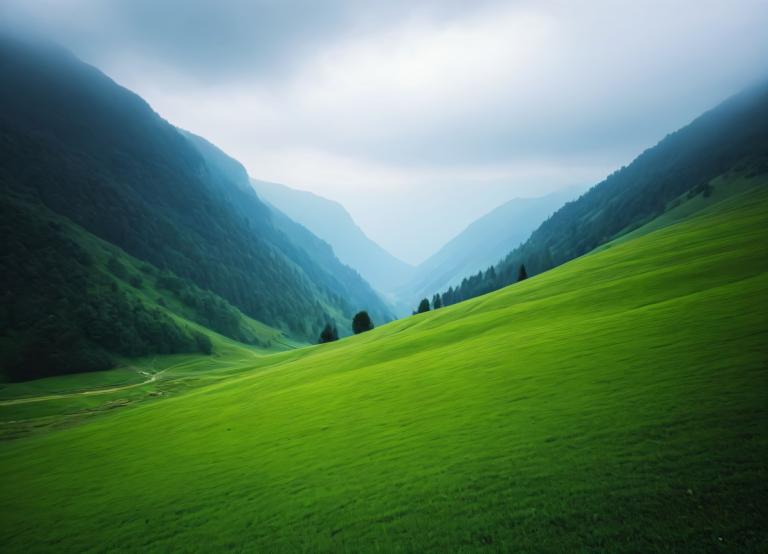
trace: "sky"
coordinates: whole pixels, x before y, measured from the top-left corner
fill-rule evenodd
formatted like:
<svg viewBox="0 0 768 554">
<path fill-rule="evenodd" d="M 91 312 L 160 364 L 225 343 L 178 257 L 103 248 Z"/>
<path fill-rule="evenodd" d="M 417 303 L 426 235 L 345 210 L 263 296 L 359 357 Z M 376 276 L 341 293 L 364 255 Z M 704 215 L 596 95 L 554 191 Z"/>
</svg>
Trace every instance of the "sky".
<svg viewBox="0 0 768 554">
<path fill-rule="evenodd" d="M 341 202 L 369 236 L 406 262 L 419 263 L 480 215 L 511 198 L 538 196 L 569 186 L 589 186 L 629 162 L 646 148 L 743 87 L 768 76 L 768 3 L 764 0 L 602 0 L 476 1 L 252 0 L 3 0 L 0 4 L 0 22 L 44 33 L 146 99 L 161 116 L 178 126 L 204 136 L 243 163 L 253 177 L 311 191 Z"/>
</svg>

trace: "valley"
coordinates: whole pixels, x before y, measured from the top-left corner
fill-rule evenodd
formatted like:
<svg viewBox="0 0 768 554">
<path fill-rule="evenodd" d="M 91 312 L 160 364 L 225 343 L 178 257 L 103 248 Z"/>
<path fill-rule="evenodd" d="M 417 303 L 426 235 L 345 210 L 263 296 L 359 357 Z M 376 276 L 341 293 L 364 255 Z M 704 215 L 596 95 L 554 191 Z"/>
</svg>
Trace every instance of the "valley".
<svg viewBox="0 0 768 554">
<path fill-rule="evenodd" d="M 586 549 L 620 550 L 628 543 L 650 550 L 757 549 L 763 537 L 753 531 L 765 517 L 765 457 L 768 451 L 764 346 L 768 329 L 763 291 L 768 281 L 768 258 L 764 249 L 768 198 L 763 178 L 724 178 L 709 197 L 685 215 L 509 288 L 455 306 L 401 320 L 337 343 L 264 355 L 232 348 L 213 359 L 183 360 L 169 367 L 159 381 L 106 395 L 95 417 L 56 428 L 56 418 L 74 418 L 93 397 L 0 406 L 3 420 L 42 419 L 52 426 L 0 444 L 0 466 L 4 479 L 2 542 L 7 546 L 87 552 L 94 547 L 157 551 L 173 548 L 301 550 L 440 549 L 461 543 L 466 549 L 559 550 L 575 543 Z M 127 400 L 126 406 L 108 409 L 107 401 Z"/>
<path fill-rule="evenodd" d="M 6 0 L 0 11 L 0 553 L 324 552 L 765 553 L 768 549 L 768 88 L 763 56 L 768 9 L 742 2 L 688 6 L 538 3 L 387 3 L 97 2 Z"/>
</svg>

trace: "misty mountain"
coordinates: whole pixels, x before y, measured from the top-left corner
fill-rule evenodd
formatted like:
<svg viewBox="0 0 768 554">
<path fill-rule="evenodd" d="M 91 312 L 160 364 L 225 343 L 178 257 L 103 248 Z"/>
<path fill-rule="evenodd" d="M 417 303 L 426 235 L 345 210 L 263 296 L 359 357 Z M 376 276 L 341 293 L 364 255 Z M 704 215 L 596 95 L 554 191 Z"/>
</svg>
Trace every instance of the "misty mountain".
<svg viewBox="0 0 768 554">
<path fill-rule="evenodd" d="M 321 285 L 341 296 L 347 303 L 361 309 L 365 307 L 377 323 L 389 322 L 393 317 L 389 310 L 370 286 L 357 272 L 340 261 L 329 244 L 270 204 L 263 203 L 252 186 L 246 171 L 242 165 L 205 139 L 186 131 L 181 131 L 201 154 L 210 168 L 214 168 L 218 179 L 214 181 L 228 197 L 228 201 L 247 219 L 262 216 L 261 210 L 266 205 L 273 225 L 282 235 L 277 235 L 280 250 L 292 261 L 302 267 L 313 283 Z M 350 325 L 346 321 L 340 326 L 346 330 Z"/>
<path fill-rule="evenodd" d="M 205 151 L 156 114 L 144 100 L 62 49 L 0 37 L 0 186 L 3 214 L 13 216 L 21 228 L 3 248 L 3 358 L 22 365 L 35 363 L 36 347 L 52 336 L 67 337 L 62 356 L 87 353 L 92 359 L 91 369 L 103 366 L 109 352 L 130 355 L 196 349 L 194 337 L 136 295 L 119 300 L 121 287 L 95 269 L 99 267 L 85 245 L 87 234 L 99 239 L 144 262 L 158 281 L 173 282 L 178 290 L 212 295 L 211 301 L 233 306 L 248 316 L 303 340 L 314 340 L 323 322 L 331 320 L 346 329 L 355 310 L 367 309 L 384 316 L 388 310 L 363 280 L 339 264 L 326 259 L 322 266 L 315 255 L 305 251 L 275 223 L 272 211 L 252 192 L 241 166 L 219 151 Z M 40 335 L 40 320 L 46 320 L 47 335 Z M 20 267 L 19 260 L 36 260 L 35 265 Z M 122 352 L 118 345 L 130 343 L 137 346 Z M 62 245 L 53 256 L 52 244 Z M 175 333 L 181 338 L 165 340 Z"/>
<path fill-rule="evenodd" d="M 337 257 L 344 263 L 355 269 L 378 290 L 385 293 L 391 291 L 410 277 L 414 270 L 412 266 L 392 255 L 365 235 L 342 205 L 336 202 L 309 192 L 293 189 L 284 185 L 253 179 L 252 184 L 260 197 L 331 245 Z"/>
<path fill-rule="evenodd" d="M 579 189 L 572 188 L 536 198 L 517 198 L 504 203 L 475 221 L 416 268 L 415 273 L 408 283 L 398 291 L 398 296 L 410 306 L 425 296 L 430 296 L 435 292 L 460 283 L 462 278 L 477 271 L 498 263 L 512 249 L 527 239 L 533 230 L 566 202 L 577 195 Z"/>
<path fill-rule="evenodd" d="M 457 288 L 451 288 L 443 294 L 443 303 L 450 304 L 500 288 L 516 281 L 519 268 L 523 263 L 531 276 L 543 272 L 584 254 L 647 223 L 665 212 L 683 195 L 710 194 L 712 180 L 729 172 L 752 176 L 768 172 L 768 82 L 763 82 L 728 99 L 642 153 L 629 165 L 615 172 L 573 202 L 569 202 L 543 223 L 526 242 L 510 252 L 493 270 L 465 277 Z"/>
</svg>

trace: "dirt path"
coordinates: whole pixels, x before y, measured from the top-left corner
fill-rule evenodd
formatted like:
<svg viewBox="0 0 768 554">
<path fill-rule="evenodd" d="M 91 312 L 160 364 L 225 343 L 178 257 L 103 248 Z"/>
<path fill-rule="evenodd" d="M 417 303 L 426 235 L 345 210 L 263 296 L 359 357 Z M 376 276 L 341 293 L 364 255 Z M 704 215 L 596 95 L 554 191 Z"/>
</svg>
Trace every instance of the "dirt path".
<svg viewBox="0 0 768 554">
<path fill-rule="evenodd" d="M 135 368 L 136 372 L 146 377 L 144 381 L 135 383 L 104 388 L 97 388 L 72 392 L 67 392 L 48 394 L 37 396 L 29 396 L 3 400 L 0 400 L 0 406 L 7 406 L 31 403 L 82 396 L 90 396 L 106 394 L 143 386 L 157 381 L 164 372 L 189 365 L 190 361 L 186 360 L 185 361 L 166 367 L 161 370 L 154 373 L 143 369 Z M 241 366 L 243 362 L 240 360 L 234 360 L 226 363 L 235 367 Z M 261 355 L 249 351 L 248 353 L 258 357 Z M 151 364 L 154 366 L 154 359 Z"/>
<path fill-rule="evenodd" d="M 167 368 L 153 374 L 146 371 L 140 370 L 138 372 L 145 376 L 149 376 L 146 380 L 141 382 L 113 387 L 107 388 L 101 388 L 75 392 L 55 394 L 39 396 L 34 396 L 5 400 L 0 400 L 0 406 L 14 405 L 30 403 L 51 400 L 81 396 L 87 396 L 105 394 L 142 386 L 157 381 L 161 374 L 171 368 Z"/>
</svg>

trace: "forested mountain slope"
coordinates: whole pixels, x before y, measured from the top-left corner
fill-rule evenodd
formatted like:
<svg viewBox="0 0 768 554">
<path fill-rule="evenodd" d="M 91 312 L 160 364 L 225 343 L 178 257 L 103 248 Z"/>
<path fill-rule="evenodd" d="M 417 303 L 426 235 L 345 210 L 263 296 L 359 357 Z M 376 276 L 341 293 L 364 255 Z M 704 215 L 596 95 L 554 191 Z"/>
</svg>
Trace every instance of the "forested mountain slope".
<svg viewBox="0 0 768 554">
<path fill-rule="evenodd" d="M 683 195 L 709 194 L 712 180 L 730 171 L 744 171 L 755 176 L 768 172 L 768 82 L 762 82 L 730 98 L 644 152 L 629 165 L 617 171 L 576 200 L 565 205 L 539 227 L 524 244 L 510 252 L 503 261 L 492 269 L 464 279 L 458 287 L 443 294 L 443 302 L 450 304 L 500 288 L 516 281 L 520 265 L 524 264 L 529 275 L 540 273 L 586 253 L 616 237 L 642 225 L 663 213 Z"/>
<path fill-rule="evenodd" d="M 280 184 L 253 179 L 252 183 L 260 197 L 331 245 L 336 255 L 344 263 L 355 269 L 380 292 L 389 293 L 413 274 L 414 268 L 405 262 L 396 258 L 373 241 L 359 228 L 345 208 L 336 202 L 305 191 L 297 190 Z"/>
<path fill-rule="evenodd" d="M 405 319 L 335 343 L 242 361 L 225 381 L 132 408 L 116 409 L 82 423 L 0 442 L 1 510 L 0 539 L 5 552 L 117 550 L 135 551 L 410 552 L 480 551 L 523 552 L 763 552 L 767 543 L 768 374 L 766 370 L 768 263 L 768 181 L 740 175 L 718 181 L 709 198 L 695 197 L 693 216 L 682 203 L 677 218 L 513 286 L 460 304 Z M 7 421 L 45 411 L 30 406 L 0 406 Z"/>
<path fill-rule="evenodd" d="M 320 286 L 338 297 L 339 316 L 343 318 L 342 328 L 348 331 L 349 323 L 347 316 L 352 310 L 367 309 L 379 323 L 390 321 L 393 315 L 366 281 L 353 269 L 341 263 L 330 246 L 305 227 L 287 216 L 280 210 L 270 204 L 266 204 L 272 224 L 279 232 L 274 239 L 281 252 L 307 274 L 315 285 Z M 244 167 L 205 139 L 188 132 L 183 132 L 204 158 L 208 167 L 216 169 L 223 194 L 227 195 L 229 201 L 247 220 L 262 217 L 265 204 L 261 202 L 251 185 L 250 180 Z"/>
<path fill-rule="evenodd" d="M 210 354 L 223 336 L 262 350 L 289 347 L 293 344 L 280 332 L 249 318 L 216 294 L 202 289 L 172 273 L 127 255 L 122 249 L 99 238 L 36 203 L 29 203 L 9 195 L 0 195 L 0 230 L 4 239 L 0 261 L 0 290 L 2 294 L 0 317 L 0 381 L 21 381 L 43 377 L 108 369 L 126 363 L 126 359 L 151 354 L 193 353 Z"/>
<path fill-rule="evenodd" d="M 4 246 L 5 294 L 13 296 L 19 307 L 3 312 L 3 344 L 25 342 L 21 336 L 8 341 L 9 333 L 33 326 L 25 310 L 33 303 L 38 317 L 52 309 L 48 297 L 25 285 L 25 274 L 16 257 L 49 241 L 46 221 L 37 220 L 39 214 L 54 214 L 181 281 L 186 290 L 207 291 L 257 320 L 305 340 L 313 340 L 326 319 L 345 323 L 356 309 L 384 309 L 382 304 L 367 305 L 378 301 L 362 280 L 343 275 L 343 283 L 296 247 L 274 224 L 270 210 L 251 193 L 246 209 L 239 203 L 245 193 L 238 181 L 218 164 L 208 163 L 186 137 L 154 112 L 142 99 L 56 46 L 26 43 L 2 35 L 0 45 L 0 183 L 5 211 L 24 215 L 25 227 L 41 229 L 38 234 L 17 233 L 13 253 Z M 37 272 L 44 285 L 55 289 L 54 277 L 102 306 L 105 295 L 93 294 L 97 284 L 84 261 L 80 270 L 68 263 L 73 259 L 88 260 L 73 248 L 65 266 L 46 259 L 46 271 Z M 357 286 L 366 305 L 354 305 L 356 299 L 344 297 Z M 113 318 L 111 325 L 120 337 L 120 318 Z M 64 306 L 58 306 L 60 315 L 68 313 Z M 142 352 L 153 350 L 146 341 Z M 34 245 L 34 235 L 44 236 Z"/>
</svg>

